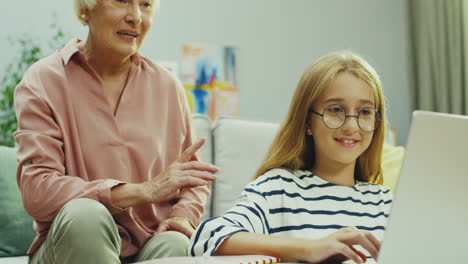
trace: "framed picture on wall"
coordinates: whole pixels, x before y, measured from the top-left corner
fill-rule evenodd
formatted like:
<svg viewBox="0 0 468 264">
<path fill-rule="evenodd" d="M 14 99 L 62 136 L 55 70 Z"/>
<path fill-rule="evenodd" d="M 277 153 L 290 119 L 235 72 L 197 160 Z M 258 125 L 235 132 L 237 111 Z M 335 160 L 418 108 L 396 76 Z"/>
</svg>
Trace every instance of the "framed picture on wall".
<svg viewBox="0 0 468 264">
<path fill-rule="evenodd" d="M 239 117 L 239 90 L 237 78 L 237 53 L 236 48 L 232 47 L 213 44 L 182 44 L 179 65 L 179 76 L 184 86 L 190 107 L 193 113 L 198 113 L 208 115 L 213 121 L 218 116 L 228 116 Z"/>
</svg>

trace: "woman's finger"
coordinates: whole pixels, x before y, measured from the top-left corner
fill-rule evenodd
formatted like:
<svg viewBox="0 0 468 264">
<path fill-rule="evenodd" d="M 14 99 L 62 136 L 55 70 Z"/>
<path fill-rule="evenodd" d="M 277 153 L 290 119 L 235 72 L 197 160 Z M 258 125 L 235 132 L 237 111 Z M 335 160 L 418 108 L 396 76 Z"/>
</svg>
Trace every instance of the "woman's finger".
<svg viewBox="0 0 468 264">
<path fill-rule="evenodd" d="M 205 138 L 201 138 L 201 139 L 186 149 L 181 155 L 178 159 L 178 161 L 182 163 L 190 161 L 194 154 L 202 147 L 206 140 Z"/>
<path fill-rule="evenodd" d="M 343 228 L 339 230 L 346 233 L 353 232 L 354 232 L 358 230 L 355 226 L 348 226 L 346 227 Z"/>
<path fill-rule="evenodd" d="M 377 251 L 378 252 L 379 252 L 381 247 L 381 243 L 371 232 L 365 231 L 365 233 L 370 242 L 376 247 Z"/>
<path fill-rule="evenodd" d="M 364 262 L 366 262 L 367 258 L 365 254 L 357 249 L 353 246 L 349 247 L 357 254 L 358 254 L 363 261 Z"/>
<path fill-rule="evenodd" d="M 347 258 L 348 259 L 350 259 L 357 263 L 363 263 L 367 260 L 366 259 L 365 255 L 361 252 L 360 251 L 360 255 L 357 250 L 345 244 L 340 244 L 339 248 L 337 253 L 341 254 Z"/>
<path fill-rule="evenodd" d="M 188 162 L 182 163 L 179 168 L 182 170 L 196 170 L 205 171 L 216 172 L 220 169 L 219 168 L 209 163 L 198 161 L 190 161 Z"/>
<path fill-rule="evenodd" d="M 158 226 L 158 227 L 155 232 L 155 234 L 159 234 L 159 233 L 167 231 L 168 227 L 169 227 L 167 223 L 168 222 L 162 221 Z"/>
<path fill-rule="evenodd" d="M 349 246 L 355 245 L 359 245 L 361 246 L 370 253 L 370 254 L 374 259 L 378 254 L 378 250 L 374 245 L 368 238 L 365 232 L 358 230 L 353 231 L 355 232 L 348 232 L 344 234 L 340 240 Z"/>
<path fill-rule="evenodd" d="M 171 225 L 171 230 L 177 231 L 184 234 L 189 238 L 190 238 L 193 232 L 194 231 L 192 227 L 188 227 L 181 223 L 177 222 L 173 222 Z"/>
<path fill-rule="evenodd" d="M 191 188 L 201 186 L 208 185 L 211 181 L 204 180 L 196 177 L 188 176 L 187 177 L 181 178 L 181 179 L 178 184 L 178 186 L 180 189 L 185 188 Z"/>
<path fill-rule="evenodd" d="M 205 171 L 193 170 L 186 170 L 181 172 L 181 175 L 186 177 L 189 176 L 199 178 L 208 181 L 213 181 L 217 179 L 217 176 L 211 173 Z"/>
</svg>

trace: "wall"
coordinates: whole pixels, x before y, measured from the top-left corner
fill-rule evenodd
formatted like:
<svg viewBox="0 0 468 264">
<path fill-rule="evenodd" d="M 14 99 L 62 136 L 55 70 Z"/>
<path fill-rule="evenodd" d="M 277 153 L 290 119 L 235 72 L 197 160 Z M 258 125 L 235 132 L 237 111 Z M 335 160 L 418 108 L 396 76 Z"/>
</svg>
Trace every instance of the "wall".
<svg viewBox="0 0 468 264">
<path fill-rule="evenodd" d="M 405 144 L 410 122 L 411 102 L 409 98 L 410 76 L 410 51 L 407 0 L 287 0 L 162 0 L 160 11 L 156 14 L 153 28 L 141 50 L 142 54 L 157 60 L 177 60 L 180 44 L 184 42 L 205 42 L 232 45 L 239 47 L 239 81 L 241 90 L 240 103 L 241 118 L 270 121 L 280 121 L 286 115 L 289 103 L 298 80 L 306 66 L 322 55 L 340 49 L 350 48 L 366 57 L 381 75 L 386 96 L 390 125 L 398 130 L 399 144 Z M 0 17 L 0 22 L 5 25 L 0 33 L 0 77 L 5 66 L 11 59 L 15 51 L 6 40 L 7 36 L 13 36 L 27 32 L 46 42 L 53 32 L 48 27 L 52 21 L 51 14 L 57 12 L 58 21 L 69 35 L 82 38 L 86 37 L 86 29 L 74 19 L 71 7 L 71 0 L 50 0 L 44 1 L 28 0 L 26 1 L 9 1 L 1 7 L 7 9 Z"/>
</svg>

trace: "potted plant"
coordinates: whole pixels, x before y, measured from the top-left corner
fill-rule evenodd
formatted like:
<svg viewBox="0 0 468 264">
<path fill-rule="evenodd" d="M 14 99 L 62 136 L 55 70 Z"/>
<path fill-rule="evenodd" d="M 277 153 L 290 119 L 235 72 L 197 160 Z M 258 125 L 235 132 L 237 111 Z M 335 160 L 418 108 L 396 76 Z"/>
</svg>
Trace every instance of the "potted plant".
<svg viewBox="0 0 468 264">
<path fill-rule="evenodd" d="M 17 130 L 17 125 L 16 114 L 14 108 L 14 91 L 16 87 L 21 80 L 26 70 L 34 63 L 46 55 L 51 49 L 54 50 L 62 47 L 65 43 L 66 37 L 61 28 L 54 22 L 50 26 L 55 32 L 52 40 L 48 43 L 49 49 L 44 49 L 38 39 L 25 34 L 16 38 L 9 38 L 10 44 L 18 47 L 18 52 L 11 62 L 6 67 L 3 77 L 0 82 L 0 145 L 12 147 L 15 145 L 12 134 Z"/>
</svg>

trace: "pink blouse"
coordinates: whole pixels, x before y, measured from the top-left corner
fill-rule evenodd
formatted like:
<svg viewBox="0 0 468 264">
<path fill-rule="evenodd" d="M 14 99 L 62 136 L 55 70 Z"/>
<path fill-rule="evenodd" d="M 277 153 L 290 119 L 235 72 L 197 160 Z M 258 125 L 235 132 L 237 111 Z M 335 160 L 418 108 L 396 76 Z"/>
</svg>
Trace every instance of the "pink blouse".
<svg viewBox="0 0 468 264">
<path fill-rule="evenodd" d="M 209 191 L 207 186 L 183 190 L 178 200 L 155 204 L 144 204 L 125 209 L 117 208 L 110 203 L 110 189 L 123 182 L 140 183 L 155 177 L 172 163 L 192 142 L 190 115 L 182 86 L 172 74 L 150 60 L 137 54 L 133 56 L 128 81 L 114 115 L 101 86 L 101 79 L 87 63 L 77 46 L 79 40 L 72 40 L 64 48 L 34 64 L 25 74 L 15 93 L 15 104 L 19 127 L 14 136 L 18 146 L 17 158 L 20 162 L 17 173 L 17 180 L 26 210 L 34 219 L 34 225 L 37 235 L 27 254 L 33 254 L 45 239 L 54 218 L 58 212 L 68 201 L 78 198 L 88 198 L 97 200 L 106 206 L 116 221 L 122 240 L 121 256 L 125 257 L 135 254 L 154 233 L 161 221 L 169 217 L 178 216 L 187 217 L 193 225 L 198 225 Z"/>
</svg>

